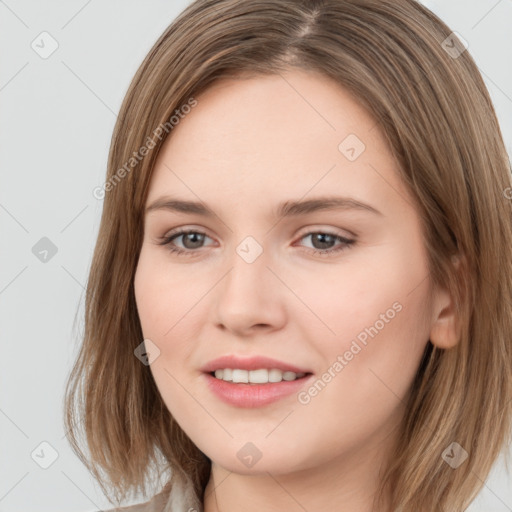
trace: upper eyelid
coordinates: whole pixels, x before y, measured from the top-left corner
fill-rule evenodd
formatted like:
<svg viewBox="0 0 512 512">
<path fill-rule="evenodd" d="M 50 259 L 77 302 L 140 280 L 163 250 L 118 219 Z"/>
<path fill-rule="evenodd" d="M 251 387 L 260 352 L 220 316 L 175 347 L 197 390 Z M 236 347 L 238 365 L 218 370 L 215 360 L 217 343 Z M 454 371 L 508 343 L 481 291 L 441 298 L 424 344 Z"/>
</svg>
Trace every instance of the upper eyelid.
<svg viewBox="0 0 512 512">
<path fill-rule="evenodd" d="M 310 226 L 304 228 L 304 231 L 299 229 L 299 233 L 295 236 L 310 234 L 319 232 L 328 233 L 336 236 L 340 236 L 346 238 L 357 238 L 357 235 L 349 230 L 343 228 L 329 227 L 322 227 L 319 224 Z M 208 229 L 201 227 L 197 227 L 193 226 L 185 226 L 173 228 L 164 234 L 163 237 L 167 238 L 179 234 L 185 234 L 188 232 L 196 232 L 204 234 L 211 238 L 215 238 L 208 234 Z M 338 230 L 344 231 L 344 233 L 339 233 Z"/>
</svg>

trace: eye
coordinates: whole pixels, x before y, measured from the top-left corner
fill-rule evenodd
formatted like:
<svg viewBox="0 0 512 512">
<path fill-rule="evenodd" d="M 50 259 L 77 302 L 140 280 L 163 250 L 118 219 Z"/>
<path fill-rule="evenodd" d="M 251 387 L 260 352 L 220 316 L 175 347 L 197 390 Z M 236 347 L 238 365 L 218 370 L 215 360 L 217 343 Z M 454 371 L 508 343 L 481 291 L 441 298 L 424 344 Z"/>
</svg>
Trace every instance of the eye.
<svg viewBox="0 0 512 512">
<path fill-rule="evenodd" d="M 333 233 L 322 231 L 311 231 L 302 236 L 300 240 L 310 237 L 313 248 L 312 253 L 320 255 L 330 255 L 348 249 L 351 245 L 355 243 L 355 239 L 349 239 Z M 341 243 L 337 247 L 332 245 L 337 241 Z"/>
<path fill-rule="evenodd" d="M 158 245 L 163 245 L 168 246 L 169 252 L 181 255 L 191 256 L 198 253 L 194 249 L 199 249 L 205 237 L 209 238 L 205 233 L 197 230 L 180 230 L 163 237 L 162 238 Z M 174 240 L 179 238 L 183 236 L 182 241 L 185 245 L 184 249 L 175 246 Z"/>
<path fill-rule="evenodd" d="M 189 229 L 187 230 L 179 230 L 161 238 L 159 245 L 165 245 L 171 253 L 187 256 L 197 255 L 199 251 L 195 250 L 201 248 L 205 238 L 210 238 L 204 232 L 196 230 Z M 312 250 L 308 251 L 319 255 L 330 255 L 348 249 L 351 245 L 355 243 L 355 239 L 349 239 L 333 233 L 322 231 L 311 231 L 301 236 L 299 241 L 310 237 L 313 245 Z M 183 248 L 176 246 L 175 240 L 182 238 Z M 339 246 L 332 246 L 338 241 Z"/>
</svg>

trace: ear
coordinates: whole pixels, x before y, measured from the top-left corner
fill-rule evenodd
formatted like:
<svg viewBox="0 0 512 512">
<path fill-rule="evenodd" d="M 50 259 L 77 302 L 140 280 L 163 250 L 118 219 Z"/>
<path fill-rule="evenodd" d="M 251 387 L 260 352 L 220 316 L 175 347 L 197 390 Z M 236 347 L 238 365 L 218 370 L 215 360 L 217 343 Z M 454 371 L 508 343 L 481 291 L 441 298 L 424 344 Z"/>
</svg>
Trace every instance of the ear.
<svg viewBox="0 0 512 512">
<path fill-rule="evenodd" d="M 460 328 L 460 320 L 457 316 L 452 296 L 447 289 L 437 287 L 433 293 L 432 311 L 433 317 L 430 334 L 430 340 L 433 345 L 443 349 L 448 349 L 452 348 L 458 344 L 461 335 Z M 461 278 L 460 272 L 461 268 L 461 260 L 459 256 L 453 256 L 452 260 L 454 267 L 454 272 Z"/>
</svg>

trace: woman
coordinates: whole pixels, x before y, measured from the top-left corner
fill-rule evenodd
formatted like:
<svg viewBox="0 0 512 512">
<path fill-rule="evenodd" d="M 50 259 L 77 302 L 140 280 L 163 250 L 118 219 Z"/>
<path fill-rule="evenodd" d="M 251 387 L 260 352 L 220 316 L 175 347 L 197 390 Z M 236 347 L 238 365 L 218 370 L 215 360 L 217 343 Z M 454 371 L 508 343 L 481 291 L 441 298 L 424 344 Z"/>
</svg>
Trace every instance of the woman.
<svg viewBox="0 0 512 512">
<path fill-rule="evenodd" d="M 96 193 L 105 200 L 88 286 L 84 340 L 66 391 L 66 422 L 75 451 L 118 504 L 133 491 L 162 490 L 146 503 L 122 510 L 230 512 L 244 510 L 461 511 L 475 498 L 502 448 L 510 441 L 512 410 L 512 301 L 510 163 L 489 94 L 467 49 L 442 21 L 414 0 L 243 0 L 202 0 L 192 3 L 161 36 L 140 67 L 125 97 L 113 136 L 106 182 Z M 81 450 L 77 435 L 82 424 L 90 454 Z"/>
</svg>

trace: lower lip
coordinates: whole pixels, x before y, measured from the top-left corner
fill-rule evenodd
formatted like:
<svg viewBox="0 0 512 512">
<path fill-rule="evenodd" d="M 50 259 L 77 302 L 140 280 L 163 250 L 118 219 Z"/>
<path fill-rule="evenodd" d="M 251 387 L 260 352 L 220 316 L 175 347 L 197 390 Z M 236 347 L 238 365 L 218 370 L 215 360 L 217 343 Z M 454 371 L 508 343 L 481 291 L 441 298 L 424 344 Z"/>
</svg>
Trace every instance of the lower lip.
<svg viewBox="0 0 512 512">
<path fill-rule="evenodd" d="M 226 403 L 239 407 L 250 408 L 254 408 L 263 406 L 273 403 L 294 393 L 297 393 L 312 376 L 311 374 L 293 381 L 282 381 L 277 383 L 257 384 L 233 383 L 218 379 L 209 374 L 204 374 L 209 388 L 216 396 Z"/>
</svg>

